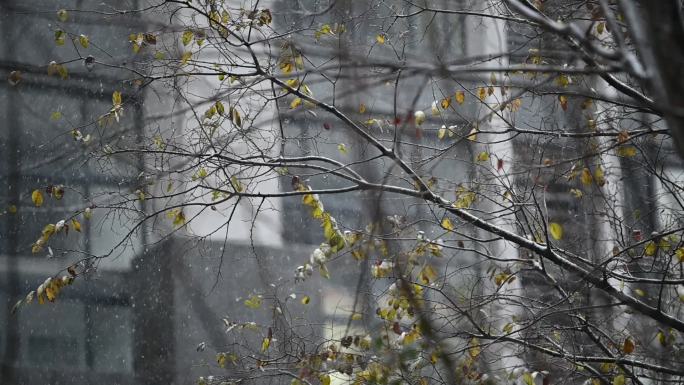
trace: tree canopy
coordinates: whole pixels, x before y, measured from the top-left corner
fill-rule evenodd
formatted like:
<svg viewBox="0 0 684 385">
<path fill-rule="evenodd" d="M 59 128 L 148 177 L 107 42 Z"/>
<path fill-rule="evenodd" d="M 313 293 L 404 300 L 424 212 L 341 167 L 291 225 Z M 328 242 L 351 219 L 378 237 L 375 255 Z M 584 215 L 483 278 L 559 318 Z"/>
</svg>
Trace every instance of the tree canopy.
<svg viewBox="0 0 684 385">
<path fill-rule="evenodd" d="M 262 321 L 220 319 L 235 342 L 228 346 L 197 346 L 215 351 L 215 362 L 199 384 L 238 383 L 260 379 L 295 385 L 349 381 L 355 384 L 515 384 L 581 383 L 623 385 L 682 383 L 684 376 L 684 228 L 681 157 L 684 153 L 684 22 L 682 1 L 637 2 L 624 0 L 540 1 L 516 0 L 488 1 L 291 1 L 149 0 L 136 8 L 86 6 L 55 10 L 48 43 L 60 47 L 59 55 L 8 73 L 7 83 L 17 92 L 40 76 L 67 83 L 81 77 L 107 78 L 115 87 L 99 93 L 112 100 L 98 110 L 77 116 L 36 106 L 35 114 L 48 116 L 61 131 L 58 140 L 34 142 L 47 162 L 86 169 L 120 183 L 93 195 L 67 183 L 39 185 L 22 192 L 20 202 L 7 197 L 5 215 L 18 215 L 25 206 L 69 205 L 69 216 L 18 229 L 32 239 L 18 246 L 19 253 L 60 255 L 65 267 L 23 295 L 14 310 L 60 301 L 59 295 L 129 248 L 139 252 L 172 239 L 222 244 L 215 258 L 230 259 L 231 243 L 278 245 L 306 244 L 310 253 L 273 267 L 253 255 L 273 285 L 241 299 L 238 306 L 261 313 Z M 102 253 L 90 253 L 75 240 L 94 214 L 116 217 L 122 230 L 112 247 Z M 88 36 L 71 19 L 91 16 L 134 21 L 142 28 L 126 35 Z M 310 319 L 302 309 L 326 301 L 325 291 L 344 286 L 351 290 L 342 320 Z M 241 280 L 222 264 L 219 271 L 207 272 L 207 280 Z M 313 281 L 322 291 L 302 293 L 296 289 Z"/>
</svg>

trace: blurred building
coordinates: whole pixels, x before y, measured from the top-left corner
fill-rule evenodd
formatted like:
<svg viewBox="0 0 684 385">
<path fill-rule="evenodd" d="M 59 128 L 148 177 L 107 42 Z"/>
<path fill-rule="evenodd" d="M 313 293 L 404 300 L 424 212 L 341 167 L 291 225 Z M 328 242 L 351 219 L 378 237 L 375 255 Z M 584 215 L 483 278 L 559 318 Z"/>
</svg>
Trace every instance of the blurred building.
<svg viewBox="0 0 684 385">
<path fill-rule="evenodd" d="M 30 247 L 44 225 L 67 217 L 88 199 L 116 186 L 131 184 L 137 165 L 115 165 L 116 173 L 105 176 L 84 161 L 88 150 L 72 137 L 70 126 L 85 125 L 110 107 L 112 91 L 120 88 L 119 73 L 86 68 L 84 60 L 75 60 L 64 65 L 66 73 L 48 75 L 48 62 L 63 62 L 74 58 L 71 49 L 73 35 L 62 36 L 63 45 L 57 44 L 57 30 L 87 35 L 95 42 L 89 49 L 80 48 L 82 57 L 112 55 L 123 61 L 127 60 L 127 40 L 101 39 L 105 36 L 124 36 L 142 27 L 136 17 L 114 18 L 105 23 L 103 16 L 74 11 L 84 2 L 37 2 L 4 1 L 0 6 L 0 27 L 5 38 L 0 44 L 0 70 L 3 80 L 0 84 L 0 105 L 3 124 L 0 136 L 0 177 L 2 189 L 0 224 L 0 294 L 2 305 L 0 309 L 0 382 L 7 384 L 48 383 L 135 383 L 135 316 L 132 303 L 129 261 L 142 249 L 136 243 L 118 256 L 119 261 L 106 266 L 92 279 L 65 292 L 60 305 L 32 307 L 13 315 L 9 313 L 15 301 L 36 288 L 40 281 L 65 268 L 65 261 L 71 250 L 82 250 L 83 255 L 102 253 L 113 246 L 120 229 L 121 218 L 106 218 L 97 214 L 92 222 L 84 221 L 81 235 L 73 230 L 69 235 L 55 240 L 54 246 L 34 255 Z M 37 188 L 47 197 L 42 207 L 34 207 L 29 196 Z M 123 119 L 142 129 L 140 110 L 135 108 Z M 51 198 L 46 188 L 67 185 L 62 200 Z M 12 71 L 18 71 L 20 79 L 16 85 L 6 81 Z M 120 2 L 103 3 L 101 7 L 116 7 Z M 60 8 L 70 9 L 61 17 L 56 14 Z"/>
<path fill-rule="evenodd" d="M 105 210 L 95 210 L 92 220 L 82 222 L 83 231 L 53 240 L 52 248 L 33 255 L 30 248 L 45 223 L 53 223 L 82 208 L 83 201 L 114 191 L 133 192 L 140 188 L 145 159 L 97 165 L 86 162 L 89 146 L 73 140 L 70 127 L 90 124 L 111 107 L 111 93 L 125 88 L 127 100 L 137 100 L 125 111 L 123 124 L 132 130 L 101 132 L 102 137 L 135 143 L 164 105 L 146 101 L 154 98 L 121 81 L 127 74 L 108 68 L 87 68 L 84 59 L 89 55 L 121 64 L 135 60 L 127 35 L 156 28 L 150 20 L 110 11 L 122 6 L 119 1 L 98 2 L 102 14 L 75 11 L 93 5 L 83 1 L 5 1 L 0 4 L 0 78 L 7 79 L 12 71 L 21 72 L 19 83 L 0 82 L 0 162 L 0 361 L 0 384 L 182 384 L 194 382 L 199 375 L 222 374 L 215 368 L 215 352 L 227 350 L 237 341 L 226 330 L 232 322 L 278 323 L 268 309 L 291 294 L 312 296 L 310 306 L 290 302 L 290 311 L 302 313 L 310 320 L 333 320 L 310 333 L 332 336 L 346 322 L 362 266 L 351 259 L 335 261 L 334 275 L 324 287 L 314 280 L 293 285 L 294 267 L 305 263 L 314 247 L 323 241 L 320 229 L 298 197 L 282 199 L 282 206 L 258 218 L 254 248 L 250 226 L 222 230 L 219 215 L 207 214 L 194 230 L 206 238 L 200 243 L 181 233 L 163 242 L 151 242 L 155 225 L 145 228 L 111 256 L 96 265 L 97 271 L 63 291 L 56 304 L 23 307 L 16 315 L 9 314 L 13 304 L 54 273 L 67 267 L 78 249 L 86 256 L 107 254 L 125 234 L 127 222 L 140 217 L 106 215 Z M 327 49 L 353 57 L 368 57 L 367 45 L 391 28 L 407 31 L 392 44 L 372 44 L 373 60 L 396 60 L 396 48 L 402 46 L 409 61 L 422 62 L 439 53 L 433 64 L 456 63 L 465 56 L 492 55 L 507 49 L 522 54 L 516 60 L 526 60 L 527 40 L 501 23 L 461 16 L 425 14 L 397 21 L 399 29 L 379 10 L 370 10 L 364 15 L 371 21 L 351 28 L 343 38 L 322 38 L 296 42 L 315 61 L 314 50 Z M 489 73 L 482 78 L 441 79 L 423 92 L 418 91 L 428 81 L 419 75 L 408 79 L 396 101 L 404 121 L 418 108 L 428 113 L 428 121 L 420 131 L 407 124 L 405 135 L 409 160 L 428 178 L 433 177 L 451 192 L 477 178 L 479 170 L 473 160 L 482 149 L 502 156 L 509 171 L 516 164 L 526 170 L 552 156 L 578 150 L 554 141 L 543 154 L 533 152 L 534 146 L 522 138 L 485 148 L 464 140 L 445 155 L 436 158 L 441 124 L 457 127 L 461 135 L 487 113 L 468 102 L 455 113 L 430 114 L 430 106 L 458 89 L 487 84 Z M 338 160 L 369 156 L 364 145 L 340 127 L 324 128 L 331 116 L 284 111 L 282 117 L 287 136 L 309 138 L 285 144 L 285 155 L 325 155 Z M 394 101 L 387 97 L 387 84 L 393 77 L 378 78 L 350 69 L 343 71 L 336 105 L 363 121 L 362 103 L 387 122 L 394 121 Z M 662 203 L 651 197 L 666 196 L 646 172 L 635 167 L 634 177 L 619 179 L 627 208 L 646 201 L 648 209 L 625 226 L 650 233 L 663 217 L 658 205 L 675 204 L 673 198 Z M 360 192 L 323 200 L 326 208 L 348 229 L 365 228 L 377 206 L 374 194 Z M 571 186 L 559 179 L 551 184 L 548 203 L 551 215 L 598 236 L 593 219 L 565 218 L 580 205 L 567 194 Z M 302 14 L 323 11 L 318 1 L 280 1 L 273 3 L 276 24 L 298 28 Z M 91 48 L 76 47 L 84 58 L 66 63 L 67 79 L 47 73 L 49 59 L 59 62 L 73 59 L 72 51 L 55 43 L 57 30 L 69 31 L 65 46 L 82 34 L 90 37 Z M 410 198 L 386 199 L 380 214 L 433 219 L 427 207 Z M 366 2 L 348 2 L 335 7 L 314 22 L 318 27 L 364 9 Z M 543 101 L 527 100 L 520 117 L 534 127 L 542 124 L 536 110 Z M 302 335 L 276 335 L 284 349 L 297 349 L 309 325 L 295 325 Z M 342 183 L 322 176 L 301 174 L 313 188 L 336 188 Z M 381 180 L 388 166 L 371 160 L 361 173 L 371 180 Z M 555 117 L 569 125 L 584 120 L 581 109 L 565 114 L 558 111 Z M 259 310 L 245 308 L 244 299 L 261 294 L 266 304 Z M 34 207 L 29 196 L 34 189 L 43 190 L 47 200 L 42 207 Z M 492 242 L 492 253 L 516 259 L 518 252 Z M 60 202 L 45 192 L 47 187 L 68 186 Z M 431 237 L 436 237 L 440 227 L 423 223 L 417 227 Z M 329 95 L 332 89 L 321 83 L 311 88 L 315 95 Z M 251 217 L 254 207 L 242 206 L 238 214 L 240 220 Z M 291 175 L 277 182 L 282 190 L 290 190 Z M 68 9 L 68 16 L 61 22 L 55 10 Z M 453 6 L 454 1 L 433 1 L 433 6 Z M 531 277 L 525 277 L 530 288 L 542 284 Z M 678 171 L 678 164 L 668 159 L 667 168 Z M 466 264 L 472 255 L 465 253 L 459 263 Z M 519 185 L 528 186 L 528 175 L 523 175 Z M 384 140 L 391 140 L 389 125 Z M 343 144 L 349 155 L 339 149 Z"/>
<path fill-rule="evenodd" d="M 251 295 L 260 294 L 273 307 L 273 297 L 284 298 L 290 293 L 313 298 L 310 306 L 291 305 L 312 320 L 333 320 L 332 327 L 321 328 L 314 333 L 337 333 L 335 327 L 347 323 L 360 270 L 368 267 L 351 260 L 336 261 L 333 276 L 324 290 L 314 281 L 292 286 L 293 268 L 307 261 L 312 249 L 322 241 L 319 224 L 312 220 L 299 198 L 285 199 L 280 213 L 267 213 L 260 221 L 256 247 L 250 244 L 251 233 L 242 226 L 233 230 L 229 243 L 224 243 L 225 231 L 211 232 L 220 219 L 209 215 L 195 227 L 196 233 L 206 232 L 207 238 L 198 243 L 180 234 L 173 239 L 149 245 L 155 229 L 145 228 L 110 257 L 91 266 L 94 272 L 62 292 L 56 304 L 26 306 L 14 315 L 9 313 L 13 304 L 57 271 L 62 271 L 78 256 L 107 254 L 125 234 L 128 222 L 139 217 L 106 215 L 105 210 L 93 210 L 92 220 L 81 220 L 82 231 L 51 240 L 51 247 L 33 255 L 31 246 L 46 223 L 54 223 L 83 208 L 83 202 L 113 192 L 133 192 L 143 184 L 139 177 L 145 166 L 144 160 L 98 165 L 86 161 L 92 144 L 75 141 L 70 129 L 89 126 L 111 107 L 111 93 L 123 89 L 125 100 L 137 100 L 124 113 L 121 126 L 131 127 L 130 131 L 99 132 L 103 138 L 132 143 L 141 139 L 145 128 L 165 105 L 143 102 L 146 96 L 122 80 L 129 77 L 122 71 L 85 64 L 88 54 L 101 61 L 124 64 L 136 60 L 127 36 L 155 28 L 155 24 L 134 14 L 120 14 L 112 10 L 122 6 L 119 1 L 99 2 L 96 6 L 82 1 L 36 2 L 6 1 L 0 4 L 0 23 L 4 38 L 0 40 L 0 74 L 4 80 L 19 71 L 19 82 L 0 81 L 0 115 L 3 121 L 0 143 L 2 187 L 0 225 L 0 381 L 4 384 L 50 383 L 151 384 L 189 383 L 215 370 L 214 354 L 235 342 L 226 332 L 226 322 L 272 322 L 269 312 L 246 309 L 242 302 Z M 434 18 L 427 14 L 403 23 L 408 33 L 408 57 L 417 60 L 426 52 L 441 51 L 449 62 L 477 49 L 481 44 L 466 38 L 467 23 L 452 25 L 445 15 Z M 286 114 L 283 120 L 289 133 L 313 139 L 285 147 L 287 155 L 324 154 L 345 161 L 337 146 L 345 142 L 351 154 L 363 156 L 362 146 L 343 130 L 332 130 L 325 145 L 315 148 L 315 134 L 325 122 L 326 115 Z M 348 228 L 365 228 L 376 200 L 365 193 L 355 193 L 324 201 L 327 209 Z M 343 90 L 365 89 L 364 94 L 340 98 L 343 108 L 356 109 L 363 103 L 392 121 L 392 103 L 383 97 L 385 84 L 353 80 L 357 74 L 349 72 Z M 467 161 L 457 167 L 439 160 L 424 164 L 425 173 L 446 181 L 468 181 L 474 172 Z M 302 12 L 318 12 L 321 6 L 312 1 L 274 2 L 277 24 L 298 24 Z M 368 25 L 355 28 L 342 38 L 351 56 L 365 53 L 353 47 L 383 33 L 390 25 Z M 429 211 L 412 200 L 394 199 L 379 211 L 384 215 L 423 216 Z M 437 145 L 437 129 L 445 117 L 432 116 L 424 131 L 407 135 L 409 142 Z M 398 104 L 405 112 L 429 105 L 438 97 L 426 93 L 415 100 L 413 91 L 399 97 Z M 342 5 L 316 23 L 322 25 L 366 6 L 357 2 Z M 363 175 L 374 180 L 383 176 L 384 165 L 371 162 Z M 339 182 L 313 177 L 306 180 L 315 188 L 339 188 Z M 376 58 L 394 60 L 391 45 L 374 45 Z M 450 121 L 465 125 L 476 111 L 464 105 L 462 115 L 449 117 Z M 32 205 L 30 193 L 37 189 L 44 192 L 45 202 L 40 208 Z M 50 60 L 64 64 L 67 74 L 47 74 Z M 299 42 L 304 50 L 320 44 L 332 48 L 335 42 L 312 40 Z M 64 197 L 57 201 L 48 191 L 51 186 L 66 186 Z M 412 150 L 411 159 L 419 160 L 435 155 L 432 150 Z M 422 86 L 424 78 L 410 78 L 405 86 L 412 91 Z M 466 143 L 455 151 L 472 160 L 473 151 Z M 79 35 L 89 36 L 90 48 L 79 47 Z M 296 344 L 296 336 L 278 336 L 283 343 Z M 291 189 L 289 177 L 280 181 L 282 189 Z M 427 225 L 423 228 L 431 237 L 437 229 Z M 314 93 L 326 93 L 326 88 L 313 86 Z M 444 88 L 454 88 L 456 83 L 444 80 Z M 91 6 L 102 12 L 78 12 Z M 75 61 L 72 45 L 81 57 Z M 438 39 L 445 32 L 451 39 Z M 380 12 L 370 17 L 383 18 Z"/>
</svg>

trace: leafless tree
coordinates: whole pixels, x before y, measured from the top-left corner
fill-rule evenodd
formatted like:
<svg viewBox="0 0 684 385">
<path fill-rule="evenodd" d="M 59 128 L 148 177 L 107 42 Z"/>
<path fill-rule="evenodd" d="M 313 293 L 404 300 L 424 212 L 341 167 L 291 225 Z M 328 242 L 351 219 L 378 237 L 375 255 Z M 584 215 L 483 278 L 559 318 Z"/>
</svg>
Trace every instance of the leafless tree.
<svg viewBox="0 0 684 385">
<path fill-rule="evenodd" d="M 81 53 L 94 41 L 60 26 L 55 37 L 74 41 L 74 62 L 110 69 L 125 81 L 112 97 L 112 106 L 95 121 L 69 128 L 86 159 L 112 174 L 133 163 L 141 170 L 126 187 L 87 200 L 73 216 L 46 226 L 31 247 L 38 254 L 95 210 L 123 216 L 127 232 L 109 253 L 77 256 L 64 271 L 44 283 L 20 303 L 53 301 L 59 292 L 142 235 L 149 246 L 180 235 L 198 240 L 242 230 L 254 244 L 261 237 L 277 237 L 259 219 L 282 215 L 286 227 L 305 213 L 303 225 L 283 230 L 317 245 L 295 265 L 276 268 L 293 272 L 286 285 L 348 273 L 340 261 L 353 259 L 359 267 L 348 321 L 327 334 L 307 333 L 313 322 L 294 315 L 310 298 L 292 301 L 285 289 L 268 292 L 274 321 L 269 325 L 225 323 L 231 331 L 258 328 L 260 339 L 238 337 L 230 347 L 215 347 L 218 366 L 232 371 L 199 380 L 204 383 L 241 382 L 274 377 L 280 382 L 329 384 L 332 378 L 347 378 L 356 383 L 511 383 L 534 385 L 551 382 L 626 385 L 683 382 L 684 293 L 681 156 L 684 152 L 683 7 L 681 1 L 411 1 L 407 0 L 251 2 L 165 0 L 134 10 L 110 10 L 149 18 L 150 29 L 127 37 L 137 59 L 126 64 Z M 135 111 L 144 114 L 144 128 L 137 131 L 124 119 Z M 50 64 L 46 71 L 59 75 L 72 61 Z M 47 195 L 36 189 L 32 200 L 38 207 Z M 246 306 L 260 308 L 262 297 L 253 296 Z M 271 277 L 273 267 L 263 265 L 260 274 Z"/>
</svg>

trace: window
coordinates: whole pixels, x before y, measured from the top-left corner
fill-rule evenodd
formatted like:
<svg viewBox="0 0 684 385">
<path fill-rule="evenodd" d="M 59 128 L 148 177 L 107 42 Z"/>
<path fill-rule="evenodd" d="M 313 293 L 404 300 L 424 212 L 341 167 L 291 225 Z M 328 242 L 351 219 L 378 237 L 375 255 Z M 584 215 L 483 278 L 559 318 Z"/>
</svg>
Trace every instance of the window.
<svg viewBox="0 0 684 385">
<path fill-rule="evenodd" d="M 131 373 L 133 369 L 133 317 L 132 310 L 126 301 L 116 297 L 93 295 L 98 291 L 90 281 L 64 290 L 57 303 L 40 305 L 35 303 L 23 307 L 16 315 L 19 338 L 18 357 L 18 365 L 22 367 L 39 367 L 43 369 L 66 369 L 78 371 L 92 370 L 101 373 Z M 34 283 L 40 280 L 37 276 L 25 276 L 25 283 Z M 109 286 L 112 282 L 106 283 L 99 284 Z M 3 329 L 2 341 L 6 337 Z"/>
<path fill-rule="evenodd" d="M 669 167 L 665 167 L 656 179 L 656 197 L 658 205 L 656 216 L 659 230 L 670 229 L 682 226 L 684 222 L 684 217 L 681 215 L 684 210 L 684 190 L 682 186 L 684 186 L 684 170 L 680 167 L 670 165 Z"/>
<path fill-rule="evenodd" d="M 88 343 L 90 347 L 89 351 L 92 357 L 90 366 L 98 372 L 133 372 L 133 357 L 132 353 L 133 341 L 133 316 L 130 308 L 123 306 L 108 306 L 96 305 L 89 308 L 90 319 L 88 321 L 90 327 Z"/>
</svg>

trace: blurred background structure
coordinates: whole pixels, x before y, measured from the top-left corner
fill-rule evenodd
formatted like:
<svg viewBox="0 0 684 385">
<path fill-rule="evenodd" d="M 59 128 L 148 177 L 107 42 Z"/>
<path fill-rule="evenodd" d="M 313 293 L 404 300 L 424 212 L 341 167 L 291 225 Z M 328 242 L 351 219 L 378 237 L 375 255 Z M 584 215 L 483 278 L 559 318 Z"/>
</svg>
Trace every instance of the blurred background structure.
<svg viewBox="0 0 684 385">
<path fill-rule="evenodd" d="M 38 254 L 31 254 L 31 246 L 44 225 L 69 216 L 86 200 L 136 191 L 143 187 L 148 160 L 142 157 L 103 165 L 88 161 L 90 148 L 75 140 L 67 128 L 92 122 L 110 108 L 112 92 L 126 88 L 125 99 L 137 101 L 125 110 L 120 129 L 101 133 L 102 138 L 121 143 L 134 143 L 159 127 L 182 127 L 188 111 L 176 111 L 173 92 L 161 97 L 153 90 L 137 90 L 130 74 L 79 60 L 66 64 L 68 80 L 48 75 L 46 57 L 64 61 L 63 47 L 55 44 L 55 9 L 75 10 L 93 6 L 103 13 L 70 12 L 66 24 L 91 38 L 93 56 L 124 64 L 136 61 L 127 36 L 157 28 L 153 19 L 105 12 L 122 6 L 120 1 L 101 1 L 96 5 L 78 0 L 61 2 L 4 0 L 0 5 L 0 78 L 7 79 L 12 71 L 21 71 L 21 83 L 0 82 L 0 346 L 0 384 L 187 384 L 213 371 L 215 349 L 234 343 L 226 330 L 234 323 L 274 324 L 280 349 L 297 351 L 300 336 L 315 335 L 339 336 L 357 305 L 374 314 L 371 295 L 357 301 L 357 292 L 376 294 L 369 279 L 360 273 L 369 266 L 349 258 L 335 262 L 335 272 L 329 281 L 293 282 L 295 266 L 303 264 L 321 240 L 319 225 L 298 197 L 287 198 L 258 217 L 253 227 L 248 221 L 260 209 L 247 203 L 239 207 L 237 224 L 223 228 L 222 217 L 210 213 L 198 220 L 193 235 L 202 234 L 199 240 L 181 231 L 157 240 L 159 222 L 151 221 L 111 255 L 90 267 L 94 272 L 65 291 L 58 305 L 25 308 L 13 316 L 11 306 L 50 275 L 67 267 L 73 254 L 105 255 L 129 232 L 129 224 L 154 208 L 152 203 L 136 202 L 137 212 L 117 216 L 94 208 L 92 220 L 82 222 L 81 237 L 66 236 Z M 547 183 L 547 217 L 569 224 L 564 229 L 578 238 L 565 238 L 563 246 L 574 252 L 604 255 L 613 247 L 606 234 L 617 232 L 629 239 L 635 230 L 647 235 L 669 221 L 683 221 L 667 209 L 682 197 L 652 178 L 652 171 L 630 159 L 614 158 L 614 169 L 607 170 L 608 188 L 580 201 L 567 194 L 573 185 L 552 169 L 538 170 L 532 166 L 579 151 L 576 140 L 539 146 L 538 137 L 511 135 L 511 141 L 485 146 L 465 140 L 455 145 L 447 156 L 436 156 L 442 122 L 461 128 L 491 112 L 467 103 L 455 115 L 430 114 L 425 130 L 405 133 L 407 155 L 417 169 L 456 190 L 482 177 L 483 170 L 473 160 L 484 149 L 500 155 L 519 195 L 529 194 L 530 180 Z M 408 33 L 404 48 L 409 57 L 432 64 L 457 63 L 463 58 L 511 52 L 499 62 L 519 64 L 529 60 L 530 47 L 554 43 L 528 37 L 520 26 L 463 15 L 458 16 L 426 14 L 398 21 Z M 351 67 L 341 70 L 337 104 L 363 118 L 362 103 L 391 120 L 395 110 L 412 111 L 441 99 L 433 90 L 477 85 L 489 81 L 489 74 L 427 84 L 427 78 L 418 75 L 406 81 L 407 92 L 388 99 L 388 80 Z M 283 111 L 280 122 L 287 137 L 298 138 L 283 145 L 284 155 L 324 155 L 344 161 L 347 151 L 361 158 L 367 149 L 357 139 L 334 127 L 321 130 L 330 120 L 326 113 L 306 114 Z M 430 215 L 428 205 L 406 197 L 381 200 L 369 191 L 323 198 L 326 207 L 346 229 L 363 228 L 375 218 L 418 221 Z M 545 106 L 557 102 L 556 94 L 524 99 L 516 118 L 522 127 L 575 130 L 586 129 L 587 116 L 578 102 L 567 112 Z M 311 60 L 316 60 L 315 50 L 338 51 L 352 58 L 366 53 L 365 42 L 379 34 L 377 24 L 363 23 L 350 28 L 344 47 L 315 40 L 297 42 Z M 273 1 L 274 23 L 293 27 L 308 21 L 300 15 L 322 11 L 318 1 Z M 32 190 L 66 185 L 62 204 L 33 207 L 29 196 Z M 519 290 L 539 293 L 552 290 L 536 273 L 523 274 L 516 284 Z M 599 206 L 607 198 L 625 213 L 622 228 L 612 228 Z M 369 5 L 362 1 L 346 1 L 329 12 L 331 24 L 340 15 L 357 13 Z M 681 181 L 681 160 L 667 155 L 659 171 Z M 493 239 L 486 252 L 512 259 L 520 257 L 517 251 Z M 285 321 L 275 314 L 292 292 L 293 308 L 307 317 L 289 314 Z M 463 252 L 448 269 L 458 271 L 474 262 L 474 252 Z M 394 61 L 396 54 L 389 45 L 376 44 L 376 60 Z M 378 161 L 362 171 L 370 179 L 381 178 L 388 166 Z M 308 182 L 314 188 L 342 187 L 324 176 L 311 176 Z M 268 311 L 251 309 L 243 301 L 260 294 Z M 523 358 L 531 367 L 545 359 L 530 353 L 525 357 L 509 357 L 511 366 Z M 416 226 L 429 237 L 437 237 L 440 227 L 427 223 Z M 289 335 L 275 324 L 301 320 L 303 324 L 289 325 L 301 334 Z M 480 265 L 460 274 L 476 277 L 487 275 Z M 283 192 L 291 189 L 290 175 L 277 180 Z M 654 140 L 644 144 L 656 154 L 663 143 Z M 328 90 L 322 81 L 311 92 L 324 95 Z M 484 184 L 479 192 L 484 196 L 498 189 Z M 495 116 L 487 125 L 497 129 L 502 123 Z M 304 295 L 312 295 L 307 307 L 298 303 Z M 586 304 L 599 303 L 603 298 L 585 298 Z M 455 3 L 447 0 L 434 2 L 434 7 Z M 467 230 L 474 237 L 487 237 L 471 228 Z M 143 6 L 129 0 L 128 9 Z M 381 24 L 382 10 L 373 9 Z M 546 116 L 538 113 L 543 109 L 554 110 Z M 634 116 L 636 125 L 647 117 Z M 461 276 L 451 278 L 457 284 Z"/>
</svg>

